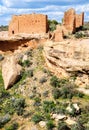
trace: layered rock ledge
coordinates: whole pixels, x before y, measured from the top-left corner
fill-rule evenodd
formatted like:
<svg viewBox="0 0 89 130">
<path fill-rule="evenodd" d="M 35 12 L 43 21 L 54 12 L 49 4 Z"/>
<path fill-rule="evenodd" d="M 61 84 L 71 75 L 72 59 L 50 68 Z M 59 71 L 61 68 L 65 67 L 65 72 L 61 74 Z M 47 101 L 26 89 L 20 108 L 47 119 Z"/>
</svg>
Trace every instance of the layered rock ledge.
<svg viewBox="0 0 89 130">
<path fill-rule="evenodd" d="M 70 40 L 62 42 L 56 43 L 58 42 L 52 43 L 54 42 L 49 41 L 45 43 L 44 51 L 44 55 L 46 62 L 46 63 L 50 70 L 56 74 L 58 76 L 62 78 L 66 77 L 70 77 L 71 75 L 76 74 L 78 79 L 81 78 L 83 78 L 83 83 L 84 81 L 87 85 L 89 82 L 89 76 L 88 78 L 89 72 L 89 39 L 85 39 L 81 40 L 75 40 L 77 41 Z M 79 83 L 80 85 L 81 83 L 81 82 Z M 83 77 L 85 77 L 84 79 Z"/>
</svg>

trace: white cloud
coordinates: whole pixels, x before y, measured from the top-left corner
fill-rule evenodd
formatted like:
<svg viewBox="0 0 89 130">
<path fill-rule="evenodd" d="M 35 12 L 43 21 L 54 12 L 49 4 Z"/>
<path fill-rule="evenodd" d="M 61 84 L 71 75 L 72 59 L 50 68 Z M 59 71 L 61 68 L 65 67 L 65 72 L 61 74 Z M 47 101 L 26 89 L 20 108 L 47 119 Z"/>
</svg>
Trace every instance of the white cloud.
<svg viewBox="0 0 89 130">
<path fill-rule="evenodd" d="M 62 17 L 63 19 L 64 12 L 68 9 L 72 7 L 75 8 L 76 12 L 77 10 L 77 13 L 83 12 L 84 10 L 85 14 L 85 20 L 88 20 L 89 22 L 89 15 L 88 17 L 89 8 L 89 4 L 81 5 L 73 6 L 75 5 L 71 6 L 63 6 L 57 5 L 59 6 L 55 5 L 49 5 L 42 8 L 14 8 L 8 7 L 11 6 L 12 6 L 13 2 L 12 4 L 12 0 L 3 0 L 3 2 L 5 2 L 5 4 L 3 6 L 0 5 L 0 19 L 4 19 L 0 21 L 3 21 L 6 23 L 8 23 L 8 22 L 11 18 L 11 16 L 17 14 L 15 15 L 22 14 L 29 14 L 34 12 L 36 13 L 40 13 L 47 14 L 50 19 L 55 19 L 59 21 L 61 21 Z M 13 0 L 15 3 L 16 1 L 15 5 L 17 2 L 17 0 Z M 24 1 L 31 1 L 29 0 L 21 0 Z M 8 6 L 7 6 L 5 5 L 6 4 L 7 1 Z M 1 22 L 0 23 L 1 25 Z"/>
</svg>

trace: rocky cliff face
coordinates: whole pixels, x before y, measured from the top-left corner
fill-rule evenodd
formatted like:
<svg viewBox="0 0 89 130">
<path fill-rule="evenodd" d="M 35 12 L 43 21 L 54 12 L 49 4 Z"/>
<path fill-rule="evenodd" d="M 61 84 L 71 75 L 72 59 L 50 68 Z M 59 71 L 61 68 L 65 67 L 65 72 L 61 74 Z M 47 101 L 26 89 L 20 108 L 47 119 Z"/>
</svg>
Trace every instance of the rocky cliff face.
<svg viewBox="0 0 89 130">
<path fill-rule="evenodd" d="M 46 62 L 48 66 L 51 70 L 52 71 L 60 77 L 64 78 L 65 77 L 69 77 L 74 74 L 76 74 L 77 78 L 79 79 L 80 77 L 86 77 L 85 79 L 83 78 L 83 81 L 82 82 L 86 82 L 84 83 L 88 84 L 88 82 L 84 81 L 86 79 L 88 78 L 89 70 L 89 39 L 84 39 L 86 40 L 69 41 L 57 43 L 52 43 L 52 42 L 48 44 L 48 42 L 44 48 L 44 54 L 46 61 Z M 78 83 L 78 85 L 83 83 L 80 82 L 81 83 L 76 82 Z"/>
</svg>

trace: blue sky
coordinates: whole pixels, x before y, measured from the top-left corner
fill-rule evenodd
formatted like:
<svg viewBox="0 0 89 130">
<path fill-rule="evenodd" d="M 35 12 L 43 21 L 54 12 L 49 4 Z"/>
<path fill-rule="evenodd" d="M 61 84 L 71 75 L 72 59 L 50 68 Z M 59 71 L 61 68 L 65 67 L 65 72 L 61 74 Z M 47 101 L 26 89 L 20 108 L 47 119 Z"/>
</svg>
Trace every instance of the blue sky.
<svg viewBox="0 0 89 130">
<path fill-rule="evenodd" d="M 0 0 L 0 25 L 8 25 L 8 24 L 11 19 L 12 15 L 26 14 L 35 13 L 47 14 L 49 19 L 54 19 L 60 22 L 61 22 L 62 19 L 65 11 L 70 8 L 74 8 L 75 9 L 77 13 L 85 12 L 85 21 L 89 21 L 89 0 Z"/>
</svg>

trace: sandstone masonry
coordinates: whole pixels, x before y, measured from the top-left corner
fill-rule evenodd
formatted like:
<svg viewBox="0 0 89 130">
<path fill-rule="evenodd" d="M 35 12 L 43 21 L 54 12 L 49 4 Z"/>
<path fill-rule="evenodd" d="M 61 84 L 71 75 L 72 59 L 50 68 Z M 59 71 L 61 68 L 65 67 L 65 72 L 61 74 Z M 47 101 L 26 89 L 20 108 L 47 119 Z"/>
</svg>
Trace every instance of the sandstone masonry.
<svg viewBox="0 0 89 130">
<path fill-rule="evenodd" d="M 79 28 L 83 26 L 84 22 L 84 13 L 78 14 L 76 14 L 75 10 L 71 8 L 72 9 L 70 9 L 64 13 L 63 25 L 64 25 L 67 30 L 71 33 L 74 33 L 76 30 L 76 28 Z"/>
<path fill-rule="evenodd" d="M 9 25 L 9 34 L 10 36 L 14 34 L 22 33 L 26 33 L 30 34 L 39 33 L 37 34 L 47 33 L 48 31 L 48 24 L 47 15 L 39 14 L 25 14 L 27 15 L 22 15 L 16 16 L 16 15 L 12 17 L 12 19 Z"/>
</svg>

